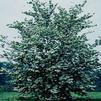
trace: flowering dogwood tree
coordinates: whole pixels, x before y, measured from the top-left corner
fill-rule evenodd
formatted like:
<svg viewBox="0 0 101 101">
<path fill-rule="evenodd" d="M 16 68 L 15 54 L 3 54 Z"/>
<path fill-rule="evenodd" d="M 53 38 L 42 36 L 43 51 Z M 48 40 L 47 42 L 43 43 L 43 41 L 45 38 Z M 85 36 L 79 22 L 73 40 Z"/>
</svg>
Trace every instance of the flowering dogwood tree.
<svg viewBox="0 0 101 101">
<path fill-rule="evenodd" d="M 53 101 L 66 101 L 73 98 L 72 97 L 71 92 L 77 93 L 83 95 L 81 94 L 85 94 L 87 90 L 92 89 L 93 85 L 94 77 L 95 79 L 94 73 L 99 66 L 98 60 L 97 53 L 93 48 L 87 41 L 86 34 L 81 32 L 83 31 L 81 30 L 87 29 L 91 27 L 93 27 L 92 23 L 89 19 L 94 15 L 88 14 L 82 14 L 83 10 L 82 9 L 86 2 L 86 1 L 82 4 L 75 5 L 75 6 L 70 8 L 69 11 L 61 7 L 57 7 L 57 5 L 52 4 L 52 2 L 47 3 L 43 3 L 37 0 L 31 0 L 31 1 L 27 3 L 32 6 L 32 10 L 23 13 L 31 17 L 31 19 L 26 19 L 22 22 L 17 21 L 12 24 L 9 25 L 10 28 L 14 28 L 17 29 L 20 35 L 21 41 L 19 42 L 14 41 L 10 44 L 11 50 L 6 54 L 9 59 L 13 61 L 15 66 L 14 68 L 17 72 L 14 72 L 15 76 L 15 82 L 19 91 L 25 94 L 31 94 L 34 98 L 38 100 Z"/>
</svg>

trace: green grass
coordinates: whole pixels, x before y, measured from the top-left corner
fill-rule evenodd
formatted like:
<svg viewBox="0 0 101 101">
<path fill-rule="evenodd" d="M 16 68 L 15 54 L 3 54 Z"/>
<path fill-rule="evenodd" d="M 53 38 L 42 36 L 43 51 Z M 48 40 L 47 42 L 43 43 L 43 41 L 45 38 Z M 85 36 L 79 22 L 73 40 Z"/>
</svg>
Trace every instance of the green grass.
<svg viewBox="0 0 101 101">
<path fill-rule="evenodd" d="M 0 101 L 16 101 L 17 97 L 18 99 L 19 93 L 15 92 L 0 92 Z"/>
<path fill-rule="evenodd" d="M 0 92 L 0 101 L 18 101 L 16 100 L 19 96 L 19 93 L 15 92 Z M 85 99 L 89 99 L 87 98 L 94 99 L 99 100 L 100 101 L 101 99 L 101 92 L 89 92 L 87 96 L 88 97 L 84 96 L 82 97 L 78 95 L 74 94 L 73 95 L 74 98 L 83 99 L 81 98 Z M 96 100 L 94 100 L 94 101 L 95 101 Z"/>
<path fill-rule="evenodd" d="M 88 97 L 90 97 L 92 99 L 100 99 L 101 101 L 101 92 L 90 92 L 89 94 L 88 92 Z"/>
<path fill-rule="evenodd" d="M 71 95 L 75 98 L 88 99 L 88 98 L 93 99 L 98 99 L 99 100 L 100 99 L 101 101 L 101 92 L 88 92 L 87 96 L 82 96 L 75 94 L 73 94 Z"/>
</svg>

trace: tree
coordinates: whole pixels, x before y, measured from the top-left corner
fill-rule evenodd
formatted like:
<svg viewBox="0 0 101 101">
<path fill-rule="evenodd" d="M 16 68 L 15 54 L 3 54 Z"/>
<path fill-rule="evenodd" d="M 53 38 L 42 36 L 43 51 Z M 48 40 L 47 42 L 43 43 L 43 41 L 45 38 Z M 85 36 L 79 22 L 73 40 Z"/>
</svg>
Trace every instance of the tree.
<svg viewBox="0 0 101 101">
<path fill-rule="evenodd" d="M 12 83 L 11 80 L 11 76 L 10 76 L 8 71 L 12 68 L 11 64 L 7 62 L 0 62 L 0 86 L 1 90 L 5 91 L 9 91 L 13 89 Z"/>
<path fill-rule="evenodd" d="M 95 46 L 99 45 L 99 40 L 97 38 L 95 41 L 95 45 L 94 43 Z"/>
<path fill-rule="evenodd" d="M 0 85 L 4 85 L 6 83 L 5 76 L 5 70 L 2 70 L 4 69 L 0 67 Z"/>
<path fill-rule="evenodd" d="M 94 15 L 88 14 L 90 13 L 82 15 L 83 10 L 81 9 L 85 6 L 86 1 L 82 4 L 75 5 L 75 6 L 70 8 L 68 12 L 65 8 L 57 7 L 57 5 L 53 5 L 51 1 L 48 2 L 50 3 L 42 3 L 39 1 L 33 0 L 29 2 L 27 3 L 31 5 L 32 5 L 32 11 L 25 12 L 23 13 L 32 17 L 31 19 L 26 19 L 22 22 L 17 21 L 12 24 L 9 25 L 10 28 L 14 28 L 18 30 L 20 37 L 21 42 L 20 40 L 19 42 L 14 41 L 10 44 L 11 48 L 9 52 L 5 52 L 5 53 L 10 60 L 14 63 L 16 72 L 14 72 L 15 78 L 15 82 L 19 91 L 25 94 L 31 94 L 37 101 L 42 99 L 46 101 L 66 101 L 72 98 L 72 96 L 71 92 L 77 93 L 82 95 L 86 93 L 87 90 L 92 89 L 94 81 L 95 75 L 92 74 L 97 70 L 99 66 L 98 59 L 98 54 L 93 48 L 87 41 L 86 34 L 81 32 L 83 31 L 82 30 L 92 27 L 93 27 L 92 23 L 89 19 Z"/>
</svg>

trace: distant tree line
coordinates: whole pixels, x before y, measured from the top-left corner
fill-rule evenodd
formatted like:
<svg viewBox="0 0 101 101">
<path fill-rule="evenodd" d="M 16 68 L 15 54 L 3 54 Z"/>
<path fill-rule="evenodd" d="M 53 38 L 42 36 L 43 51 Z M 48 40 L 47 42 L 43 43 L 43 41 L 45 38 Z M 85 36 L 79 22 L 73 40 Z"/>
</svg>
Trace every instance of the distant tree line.
<svg viewBox="0 0 101 101">
<path fill-rule="evenodd" d="M 6 71 L 12 68 L 10 67 L 12 67 L 10 63 L 6 62 L 0 62 L 0 91 L 3 90 L 12 90 L 13 87 L 11 83 L 11 75 L 10 77 L 9 72 Z"/>
<path fill-rule="evenodd" d="M 101 38 L 97 39 L 95 41 L 95 46 L 101 45 Z"/>
</svg>

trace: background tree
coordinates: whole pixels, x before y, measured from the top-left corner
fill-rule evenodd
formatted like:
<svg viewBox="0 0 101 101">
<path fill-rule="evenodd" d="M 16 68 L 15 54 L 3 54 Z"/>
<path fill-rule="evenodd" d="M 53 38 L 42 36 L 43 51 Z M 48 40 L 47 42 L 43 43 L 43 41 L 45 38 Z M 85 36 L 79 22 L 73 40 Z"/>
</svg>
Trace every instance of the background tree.
<svg viewBox="0 0 101 101">
<path fill-rule="evenodd" d="M 6 54 L 8 59 L 9 59 L 14 63 L 16 72 L 14 72 L 15 78 L 15 82 L 17 85 L 18 91 L 19 91 L 25 94 L 32 94 L 32 95 L 37 101 L 42 99 L 46 101 L 66 101 L 72 98 L 71 92 L 77 93 L 82 95 L 86 93 L 87 90 L 92 89 L 93 82 L 95 77 L 93 74 L 97 69 L 99 66 L 98 60 L 97 53 L 90 44 L 89 45 L 87 41 L 86 34 L 84 33 L 80 34 L 83 30 L 88 28 L 93 27 L 92 23 L 89 19 L 94 15 L 88 14 L 90 13 L 82 15 L 82 7 L 85 5 L 86 1 L 82 4 L 75 5 L 75 6 L 70 8 L 68 12 L 65 8 L 57 7 L 57 5 L 53 5 L 51 1 L 48 2 L 50 3 L 41 3 L 41 2 L 37 0 L 33 0 L 27 3 L 32 6 L 32 11 L 25 12 L 23 13 L 32 17 L 32 19 L 26 19 L 22 22 L 17 21 L 10 25 L 9 26 L 18 30 L 21 40 L 20 42 L 13 41 L 10 45 L 11 46 L 11 50 L 9 52 L 5 50 L 5 54 Z M 59 10 L 56 13 L 55 9 Z"/>
<path fill-rule="evenodd" d="M 11 80 L 11 76 L 10 76 L 8 71 L 12 68 L 11 64 L 7 62 L 0 62 L 0 88 L 1 90 L 0 91 L 9 91 L 13 90 L 13 88 Z"/>
</svg>

